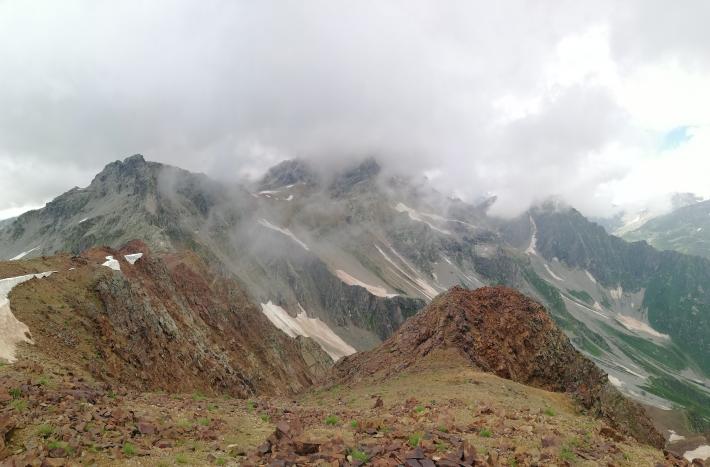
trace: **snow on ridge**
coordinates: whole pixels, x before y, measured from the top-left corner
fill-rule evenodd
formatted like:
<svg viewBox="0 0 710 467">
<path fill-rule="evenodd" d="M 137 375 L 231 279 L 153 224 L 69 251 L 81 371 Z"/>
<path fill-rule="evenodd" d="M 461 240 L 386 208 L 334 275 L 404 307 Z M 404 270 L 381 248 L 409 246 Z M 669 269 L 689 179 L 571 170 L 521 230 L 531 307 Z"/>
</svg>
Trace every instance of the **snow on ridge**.
<svg viewBox="0 0 710 467">
<path fill-rule="evenodd" d="M 287 201 L 292 201 L 294 197 L 294 196 L 295 195 L 291 194 L 284 200 Z"/>
<path fill-rule="evenodd" d="M 669 432 L 669 442 L 673 443 L 674 442 L 686 439 L 685 436 L 679 435 L 673 430 L 668 430 Z"/>
<path fill-rule="evenodd" d="M 86 218 L 81 219 L 78 223 L 81 224 L 87 221 L 89 219 L 88 217 Z"/>
<path fill-rule="evenodd" d="M 336 361 L 345 356 L 353 354 L 357 351 L 344 341 L 341 337 L 334 333 L 330 327 L 318 318 L 309 318 L 303 307 L 299 304 L 300 313 L 295 318 L 289 315 L 282 307 L 275 305 L 271 300 L 266 303 L 261 303 L 262 312 L 270 321 L 275 326 L 290 337 L 295 338 L 299 336 L 309 337 L 315 340 L 332 359 Z"/>
<path fill-rule="evenodd" d="M 436 226 L 424 219 L 422 214 L 400 202 L 395 206 L 395 210 L 399 212 L 406 212 L 411 220 L 412 220 L 424 223 L 434 230 L 447 235 L 451 235 L 451 232 L 440 228 Z"/>
<path fill-rule="evenodd" d="M 386 298 L 396 297 L 399 294 L 391 294 L 387 292 L 386 288 L 379 286 L 370 285 L 363 282 L 342 270 L 339 269 L 334 272 L 336 272 L 336 276 L 340 279 L 345 283 L 351 286 L 359 286 L 364 288 L 373 295 Z"/>
<path fill-rule="evenodd" d="M 102 265 L 110 268 L 117 271 L 121 271 L 119 262 L 111 255 L 104 257 L 107 259 L 106 260 Z"/>
<path fill-rule="evenodd" d="M 32 252 L 40 248 L 40 246 L 38 246 L 26 251 L 21 253 L 14 257 L 9 260 L 11 261 L 15 261 L 19 260 L 23 258 Z"/>
<path fill-rule="evenodd" d="M 133 254 L 129 254 L 124 256 L 124 257 L 129 264 L 133 265 L 139 259 L 143 257 L 143 253 L 135 253 Z"/>
<path fill-rule="evenodd" d="M 587 270 L 585 270 L 585 272 L 587 276 L 593 283 L 597 283 L 597 282 L 593 275 Z"/>
<path fill-rule="evenodd" d="M 2 279 L 0 279 L 0 360 L 4 360 L 10 363 L 14 363 L 16 359 L 14 355 L 16 345 L 21 342 L 26 342 L 32 344 L 34 343 L 28 336 L 30 332 L 28 327 L 14 316 L 11 310 L 8 295 L 15 286 L 34 278 L 44 278 L 54 273 L 54 271 L 44 272 L 45 273 L 32 274 Z"/>
<path fill-rule="evenodd" d="M 636 331 L 641 332 L 660 339 L 670 340 L 670 336 L 659 332 L 654 329 L 649 325 L 641 321 L 629 316 L 622 315 L 618 315 L 614 318 L 627 329 L 631 331 Z"/>
<path fill-rule="evenodd" d="M 258 224 L 262 226 L 278 232 L 282 234 L 287 236 L 297 243 L 306 250 L 310 252 L 310 250 L 306 243 L 297 238 L 288 228 L 282 228 L 275 225 L 263 218 L 258 220 Z"/>
</svg>

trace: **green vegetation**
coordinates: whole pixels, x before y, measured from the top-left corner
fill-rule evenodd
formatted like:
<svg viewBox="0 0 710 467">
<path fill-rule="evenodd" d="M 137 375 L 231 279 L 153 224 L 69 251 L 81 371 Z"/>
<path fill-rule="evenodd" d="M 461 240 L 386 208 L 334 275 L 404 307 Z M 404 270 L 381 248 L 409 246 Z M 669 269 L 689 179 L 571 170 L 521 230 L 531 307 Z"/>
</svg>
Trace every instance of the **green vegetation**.
<svg viewBox="0 0 710 467">
<path fill-rule="evenodd" d="M 364 463 L 369 461 L 369 457 L 365 452 L 358 449 L 350 449 L 349 454 L 353 459 L 354 460 Z"/>
<path fill-rule="evenodd" d="M 422 438 L 422 434 L 420 433 L 415 433 L 411 435 L 410 435 L 408 439 L 408 441 L 409 445 L 413 448 L 417 447 L 420 443 Z"/>
<path fill-rule="evenodd" d="M 583 290 L 577 290 L 567 289 L 567 292 L 573 297 L 584 302 L 585 303 L 590 305 L 594 304 L 594 300 L 592 296 L 590 294 Z"/>
<path fill-rule="evenodd" d="M 251 400 L 247 402 L 247 411 L 250 412 L 250 413 L 254 411 L 256 407 L 256 404 L 252 401 Z"/>
<path fill-rule="evenodd" d="M 663 376 L 655 377 L 653 376 L 649 378 L 650 383 L 642 387 L 647 391 L 658 396 L 673 401 L 686 408 L 689 426 L 690 429 L 696 432 L 704 432 L 710 430 L 710 395 L 694 387 L 689 383 L 684 383 L 667 376 Z"/>
<path fill-rule="evenodd" d="M 489 438 L 492 436 L 492 432 L 488 428 L 484 428 L 480 430 L 479 435 L 480 436 L 485 438 Z"/>
<path fill-rule="evenodd" d="M 688 367 L 688 363 L 684 355 L 671 344 L 664 346 L 658 345 L 649 340 L 634 336 L 629 335 L 606 324 L 602 323 L 602 325 L 609 334 L 614 336 L 619 339 L 628 346 L 633 348 L 625 353 L 632 355 L 640 353 L 675 370 L 679 371 Z"/>
<path fill-rule="evenodd" d="M 339 424 L 339 419 L 338 417 L 334 415 L 329 415 L 331 416 L 326 417 L 325 422 L 326 425 L 331 426 L 335 426 Z"/>
<path fill-rule="evenodd" d="M 417 405 L 414 409 L 415 412 L 420 414 L 424 412 L 426 410 L 424 406 L 420 405 Z"/>
<path fill-rule="evenodd" d="M 571 447 L 567 445 L 563 445 L 560 449 L 559 455 L 560 459 L 570 462 L 574 460 L 576 456 Z"/>
<path fill-rule="evenodd" d="M 38 436 L 40 436 L 44 438 L 48 438 L 50 436 L 54 433 L 54 427 L 51 425 L 47 424 L 43 424 L 38 427 L 37 432 L 36 432 Z"/>
<path fill-rule="evenodd" d="M 192 399 L 195 401 L 202 401 L 206 399 L 206 396 L 200 392 L 195 392 L 194 394 L 193 392 Z"/>
<path fill-rule="evenodd" d="M 27 409 L 27 401 L 17 399 L 19 400 L 13 400 L 11 404 L 12 408 L 19 412 L 22 412 Z"/>
<path fill-rule="evenodd" d="M 16 400 L 20 398 L 21 396 L 21 390 L 18 388 L 11 388 L 8 392 L 8 394 L 13 398 L 11 399 Z"/>
<path fill-rule="evenodd" d="M 124 443 L 122 449 L 122 453 L 127 456 L 130 457 L 135 455 L 137 451 L 136 450 L 136 446 L 129 442 L 125 442 L 127 443 Z"/>
<path fill-rule="evenodd" d="M 556 415 L 555 411 L 551 408 L 550 407 L 546 408 L 544 412 L 546 416 L 552 417 Z"/>
<path fill-rule="evenodd" d="M 209 426 L 210 424 L 210 419 L 208 418 L 198 418 L 197 421 L 199 425 L 204 426 Z"/>
<path fill-rule="evenodd" d="M 190 463 L 185 455 L 185 454 L 180 453 L 175 456 L 175 460 L 176 464 L 180 464 L 182 465 Z"/>
<path fill-rule="evenodd" d="M 350 427 L 353 429 L 357 429 L 359 425 L 357 421 L 355 420 L 354 420 L 350 422 Z"/>
</svg>

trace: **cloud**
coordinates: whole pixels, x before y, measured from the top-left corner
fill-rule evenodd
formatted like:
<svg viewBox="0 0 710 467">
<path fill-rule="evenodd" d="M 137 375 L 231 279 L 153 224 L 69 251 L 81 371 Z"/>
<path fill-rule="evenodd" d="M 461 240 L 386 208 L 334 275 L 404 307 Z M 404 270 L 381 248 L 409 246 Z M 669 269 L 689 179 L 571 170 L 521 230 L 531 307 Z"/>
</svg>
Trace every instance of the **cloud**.
<svg viewBox="0 0 710 467">
<path fill-rule="evenodd" d="M 623 189 L 623 180 L 637 172 L 659 149 L 657 139 L 679 125 L 702 125 L 706 114 L 696 109 L 692 97 L 708 80 L 709 35 L 701 20 L 706 5 L 702 0 L 677 8 L 666 2 L 594 2 L 450 1 L 215 1 L 204 3 L 173 0 L 146 2 L 0 0 L 0 164 L 4 189 L 0 210 L 42 202 L 71 186 L 85 184 L 105 163 L 139 152 L 150 158 L 221 177 L 254 176 L 285 157 L 306 157 L 323 166 L 336 166 L 373 154 L 392 170 L 414 173 L 436 170 L 438 187 L 470 198 L 490 191 L 499 194 L 498 213 L 512 215 L 537 200 L 556 194 L 590 212 L 604 212 Z M 662 117 L 670 107 L 674 118 Z"/>
</svg>

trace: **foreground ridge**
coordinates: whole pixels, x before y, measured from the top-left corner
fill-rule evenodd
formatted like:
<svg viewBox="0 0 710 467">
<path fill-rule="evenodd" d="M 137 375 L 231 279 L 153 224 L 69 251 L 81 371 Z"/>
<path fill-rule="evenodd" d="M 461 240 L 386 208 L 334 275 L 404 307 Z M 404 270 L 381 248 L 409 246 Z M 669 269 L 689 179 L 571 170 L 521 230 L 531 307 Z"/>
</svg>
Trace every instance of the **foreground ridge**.
<svg viewBox="0 0 710 467">
<path fill-rule="evenodd" d="M 455 349 L 474 367 L 520 383 L 551 391 L 569 393 L 592 415 L 604 418 L 615 428 L 634 437 L 641 442 L 662 448 L 665 440 L 655 429 L 647 415 L 639 405 L 623 397 L 609 382 L 606 374 L 578 352 L 555 324 L 543 306 L 513 289 L 505 287 L 486 287 L 471 291 L 458 286 L 437 297 L 427 308 L 404 324 L 397 332 L 379 347 L 372 351 L 354 355 L 343 360 L 334 368 L 340 382 L 351 382 L 364 377 L 386 378 L 414 365 L 417 361 L 438 350 Z"/>
</svg>

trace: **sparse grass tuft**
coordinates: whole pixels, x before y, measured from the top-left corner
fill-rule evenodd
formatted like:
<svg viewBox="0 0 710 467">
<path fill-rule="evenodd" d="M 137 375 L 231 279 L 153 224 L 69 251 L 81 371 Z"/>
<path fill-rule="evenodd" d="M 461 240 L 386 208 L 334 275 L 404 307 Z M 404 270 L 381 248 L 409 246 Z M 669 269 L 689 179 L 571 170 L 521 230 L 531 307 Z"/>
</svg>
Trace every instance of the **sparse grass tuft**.
<svg viewBox="0 0 710 467">
<path fill-rule="evenodd" d="M 247 404 L 247 411 L 250 413 L 254 411 L 256 407 L 256 404 L 252 401 L 248 401 Z"/>
<path fill-rule="evenodd" d="M 423 413 L 426 410 L 424 406 L 420 405 L 419 405 L 415 407 L 414 411 L 419 414 Z"/>
<path fill-rule="evenodd" d="M 566 445 L 561 447 L 559 454 L 560 459 L 567 461 L 572 461 L 574 460 L 576 456 L 572 450 L 573 449 L 569 446 Z"/>
<path fill-rule="evenodd" d="M 544 412 L 545 414 L 546 415 L 552 417 L 556 415 L 556 413 L 552 408 L 548 407 L 549 408 L 546 408 Z"/>
<path fill-rule="evenodd" d="M 350 422 L 350 427 L 353 429 L 357 429 L 359 425 L 357 421 L 355 420 L 354 420 Z"/>
<path fill-rule="evenodd" d="M 136 453 L 136 446 L 131 443 L 127 442 L 123 444 L 122 451 L 122 452 L 125 456 L 130 457 L 135 455 Z"/>
<path fill-rule="evenodd" d="M 43 424 L 38 427 L 37 432 L 36 432 L 38 436 L 40 436 L 44 438 L 48 438 L 50 436 L 54 433 L 54 429 L 52 425 L 47 424 Z"/>
<path fill-rule="evenodd" d="M 16 400 L 20 398 L 21 396 L 21 390 L 18 388 L 11 388 L 8 392 L 8 394 L 13 398 L 11 399 Z"/>
<path fill-rule="evenodd" d="M 339 419 L 338 417 L 334 415 L 329 415 L 331 416 L 326 417 L 325 422 L 326 425 L 330 426 L 334 426 L 338 425 L 339 421 Z"/>
<path fill-rule="evenodd" d="M 200 392 L 195 392 L 194 394 L 193 392 L 192 399 L 195 401 L 204 401 L 206 398 L 206 396 Z"/>
<path fill-rule="evenodd" d="M 209 426 L 210 422 L 210 418 L 206 418 L 202 417 L 204 418 L 199 418 L 197 419 L 197 423 L 203 426 Z"/>
<path fill-rule="evenodd" d="M 178 464 L 185 465 L 183 464 L 188 464 L 188 461 L 187 457 L 183 454 L 177 454 L 175 457 L 175 462 Z"/>
<path fill-rule="evenodd" d="M 270 416 L 267 414 L 261 414 L 260 418 L 263 422 L 268 423 L 270 420 Z"/>
<path fill-rule="evenodd" d="M 27 409 L 27 401 L 19 399 L 17 400 L 13 400 L 11 404 L 12 408 L 19 412 L 22 412 Z"/>
<path fill-rule="evenodd" d="M 411 435 L 410 435 L 408 439 L 408 443 L 412 448 L 416 448 L 420 443 L 422 438 L 422 434 L 420 433 L 415 433 Z"/>
<path fill-rule="evenodd" d="M 484 428 L 480 430 L 479 435 L 480 436 L 485 438 L 489 438 L 492 436 L 492 432 L 488 428 Z"/>
<path fill-rule="evenodd" d="M 359 461 L 364 463 L 369 461 L 369 457 L 365 452 L 358 449 L 354 449 L 350 450 L 349 455 L 352 456 L 353 460 Z"/>
</svg>

